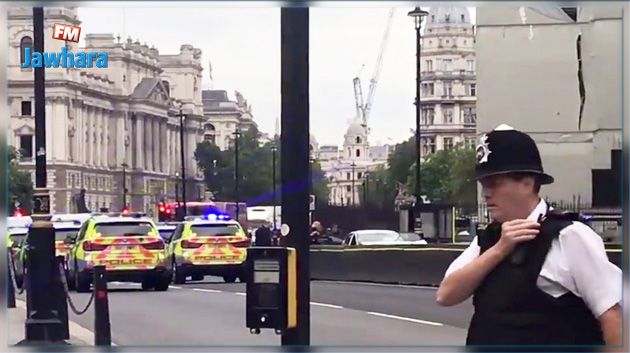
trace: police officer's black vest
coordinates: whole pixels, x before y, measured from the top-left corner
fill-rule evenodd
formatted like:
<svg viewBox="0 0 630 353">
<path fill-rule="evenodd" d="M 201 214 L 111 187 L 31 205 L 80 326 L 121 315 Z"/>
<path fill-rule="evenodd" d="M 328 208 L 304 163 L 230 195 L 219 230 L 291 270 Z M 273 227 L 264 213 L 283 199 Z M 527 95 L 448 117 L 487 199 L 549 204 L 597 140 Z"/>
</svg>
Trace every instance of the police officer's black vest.
<svg viewBox="0 0 630 353">
<path fill-rule="evenodd" d="M 566 350 L 575 351 L 577 347 L 571 348 L 565 346 L 591 345 L 588 350 L 594 350 L 593 345 L 603 345 L 604 341 L 599 323 L 582 299 L 569 292 L 556 299 L 539 289 L 536 282 L 552 242 L 559 234 L 560 230 L 570 225 L 573 219 L 567 216 L 553 212 L 547 212 L 546 219 L 542 222 L 540 234 L 533 240 L 518 246 L 525 249 L 514 251 L 524 254 L 521 261 L 517 260 L 514 255 L 508 256 L 487 276 L 474 293 L 473 300 L 475 311 L 468 332 L 467 345 L 524 345 L 546 345 L 545 351 L 549 351 L 552 345 L 564 345 Z M 482 253 L 491 247 L 499 240 L 501 232 L 501 224 L 492 222 L 478 238 L 479 245 Z"/>
</svg>

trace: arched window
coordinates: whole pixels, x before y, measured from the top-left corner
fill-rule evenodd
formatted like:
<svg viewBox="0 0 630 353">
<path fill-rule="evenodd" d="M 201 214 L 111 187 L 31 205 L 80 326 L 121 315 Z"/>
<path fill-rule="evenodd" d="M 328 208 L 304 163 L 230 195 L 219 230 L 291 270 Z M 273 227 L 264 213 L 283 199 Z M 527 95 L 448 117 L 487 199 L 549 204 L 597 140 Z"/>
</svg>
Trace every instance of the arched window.
<svg viewBox="0 0 630 353">
<path fill-rule="evenodd" d="M 26 48 L 29 48 L 32 53 L 33 47 L 33 41 L 31 37 L 27 36 L 26 36 L 21 39 L 20 44 L 20 63 L 23 64 L 24 62 L 26 57 L 25 52 Z"/>
<path fill-rule="evenodd" d="M 215 131 L 215 128 L 213 124 L 209 123 L 205 125 L 205 130 L 210 131 Z"/>
<path fill-rule="evenodd" d="M 361 137 L 357 136 L 356 139 L 356 143 L 359 144 L 361 143 Z"/>
<path fill-rule="evenodd" d="M 360 149 L 357 149 L 356 152 L 356 157 L 360 157 Z"/>
</svg>

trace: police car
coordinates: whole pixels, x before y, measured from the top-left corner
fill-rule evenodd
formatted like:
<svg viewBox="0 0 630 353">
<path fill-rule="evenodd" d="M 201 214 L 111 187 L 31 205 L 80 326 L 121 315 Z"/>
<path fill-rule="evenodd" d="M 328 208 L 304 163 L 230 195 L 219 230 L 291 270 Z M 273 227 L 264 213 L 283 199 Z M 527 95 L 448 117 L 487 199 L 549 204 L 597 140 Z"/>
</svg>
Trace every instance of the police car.
<svg viewBox="0 0 630 353">
<path fill-rule="evenodd" d="M 23 263 L 20 259 L 22 252 L 23 245 L 29 231 L 29 228 L 23 227 L 13 227 L 8 229 L 7 242 L 7 247 L 9 251 L 9 255 L 12 259 L 15 266 L 15 277 L 16 283 L 20 288 L 23 282 L 24 276 L 24 270 Z"/>
<path fill-rule="evenodd" d="M 120 215 L 99 215 L 93 216 L 82 225 L 77 238 L 68 255 L 68 284 L 79 292 L 89 292 L 92 281 L 92 271 L 94 267 L 100 265 L 106 267 L 108 281 L 141 282 L 143 290 L 154 289 L 158 291 L 167 291 L 171 280 L 170 269 L 167 262 L 165 242 L 160 237 L 155 224 L 151 219 L 140 214 Z"/>
<path fill-rule="evenodd" d="M 205 275 L 223 276 L 224 281 L 230 283 L 235 282 L 238 277 L 243 281 L 244 273 L 244 265 L 247 253 L 247 249 L 252 243 L 239 223 L 225 215 L 219 214 L 211 214 L 203 217 L 190 217 L 176 227 L 168 247 L 169 258 L 173 275 L 173 283 L 178 284 L 184 284 L 188 276 L 195 280 L 202 280 Z"/>
</svg>

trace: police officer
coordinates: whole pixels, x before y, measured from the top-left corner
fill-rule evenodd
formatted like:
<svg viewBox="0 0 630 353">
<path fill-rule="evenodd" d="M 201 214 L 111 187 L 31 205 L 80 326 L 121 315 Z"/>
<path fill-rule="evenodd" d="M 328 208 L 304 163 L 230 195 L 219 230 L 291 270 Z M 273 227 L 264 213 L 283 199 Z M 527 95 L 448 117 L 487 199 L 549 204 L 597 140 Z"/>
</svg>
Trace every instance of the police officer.
<svg viewBox="0 0 630 353">
<path fill-rule="evenodd" d="M 550 345 L 565 345 L 564 350 L 570 345 L 580 346 L 589 345 L 621 345 L 621 311 L 622 279 L 621 270 L 608 260 L 602 238 L 586 225 L 554 210 L 538 195 L 541 185 L 553 183 L 554 178 L 544 172 L 538 148 L 531 137 L 506 125 L 502 125 L 482 137 L 477 149 L 476 177 L 480 184 L 493 221 L 448 268 L 437 293 L 437 303 L 444 306 L 456 305 L 473 296 L 474 313 L 468 331 L 466 345 L 545 345 L 548 352 Z"/>
</svg>

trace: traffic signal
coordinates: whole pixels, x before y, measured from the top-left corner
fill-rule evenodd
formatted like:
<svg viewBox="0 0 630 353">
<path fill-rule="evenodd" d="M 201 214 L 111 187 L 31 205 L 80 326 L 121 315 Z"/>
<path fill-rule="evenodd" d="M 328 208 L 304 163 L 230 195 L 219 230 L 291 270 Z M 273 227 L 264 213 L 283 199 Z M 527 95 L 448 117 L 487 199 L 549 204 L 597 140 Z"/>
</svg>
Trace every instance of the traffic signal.
<svg viewBox="0 0 630 353">
<path fill-rule="evenodd" d="M 22 217 L 26 215 L 26 211 L 25 213 L 21 208 L 17 207 L 13 214 L 14 217 Z"/>
<path fill-rule="evenodd" d="M 162 202 L 161 201 L 158 205 L 158 220 L 159 222 L 163 222 L 171 220 L 171 216 L 172 212 L 171 208 L 169 206 Z"/>
<path fill-rule="evenodd" d="M 126 215 L 130 213 L 130 211 L 128 207 L 124 207 L 122 210 L 123 215 Z"/>
</svg>

